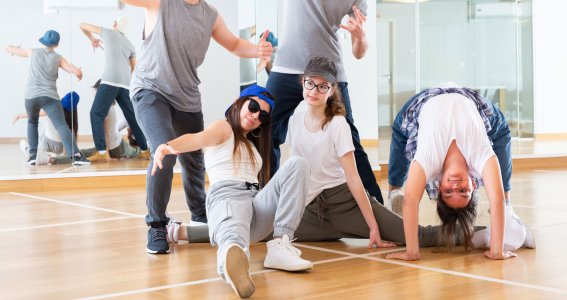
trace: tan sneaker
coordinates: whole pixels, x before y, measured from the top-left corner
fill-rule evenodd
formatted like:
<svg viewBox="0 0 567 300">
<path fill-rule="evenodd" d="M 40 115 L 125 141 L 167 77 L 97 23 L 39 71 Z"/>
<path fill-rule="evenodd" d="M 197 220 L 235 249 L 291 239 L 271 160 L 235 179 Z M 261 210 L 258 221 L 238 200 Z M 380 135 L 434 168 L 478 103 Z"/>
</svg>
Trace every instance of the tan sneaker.
<svg viewBox="0 0 567 300">
<path fill-rule="evenodd" d="M 106 150 L 105 154 L 101 154 L 97 151 L 95 151 L 94 154 L 87 158 L 89 162 L 109 162 L 110 160 L 109 152 L 107 151 Z"/>
<path fill-rule="evenodd" d="M 151 154 L 149 150 L 142 150 L 136 157 L 140 159 L 150 160 Z"/>
<path fill-rule="evenodd" d="M 255 291 L 255 286 L 249 274 L 249 260 L 244 250 L 237 244 L 234 243 L 227 246 L 224 259 L 224 278 L 228 284 L 232 287 L 236 294 L 241 298 L 249 298 Z"/>
</svg>

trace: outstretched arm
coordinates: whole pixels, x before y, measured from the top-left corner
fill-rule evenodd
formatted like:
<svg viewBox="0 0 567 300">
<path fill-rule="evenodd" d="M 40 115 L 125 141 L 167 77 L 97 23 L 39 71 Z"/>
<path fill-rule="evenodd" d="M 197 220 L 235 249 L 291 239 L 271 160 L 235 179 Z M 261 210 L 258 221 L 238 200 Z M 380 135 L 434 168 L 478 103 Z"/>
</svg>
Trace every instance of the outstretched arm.
<svg viewBox="0 0 567 300">
<path fill-rule="evenodd" d="M 60 64 L 60 68 L 61 68 L 67 72 L 75 75 L 79 81 L 82 79 L 83 73 L 82 75 L 82 70 L 74 65 L 68 62 L 65 58 L 61 58 Z"/>
<path fill-rule="evenodd" d="M 97 47 L 98 48 L 104 49 L 102 47 L 102 41 L 99 39 L 93 36 L 93 34 L 101 35 L 102 30 L 100 26 L 98 26 L 86 23 L 82 23 L 81 22 L 80 27 L 82 31 L 87 37 L 91 42 L 94 51 Z"/>
<path fill-rule="evenodd" d="M 355 6 L 352 7 L 354 13 L 354 17 L 349 17 L 348 23 L 346 25 L 340 24 L 339 27 L 344 29 L 350 32 L 351 36 L 352 52 L 355 58 L 360 59 L 364 56 L 368 48 L 367 40 L 365 34 L 364 25 L 366 21 L 366 16 Z"/>
<path fill-rule="evenodd" d="M 32 50 L 30 49 L 25 48 L 21 48 L 21 45 L 16 46 L 12 45 L 8 45 L 5 50 L 13 56 L 16 55 L 22 57 L 27 57 L 31 56 Z"/>
<path fill-rule="evenodd" d="M 357 203 L 370 230 L 368 248 L 372 248 L 375 244 L 378 247 L 393 247 L 397 246 L 395 243 L 387 242 L 381 240 L 378 224 L 374 216 L 371 205 L 357 170 L 355 162 L 354 152 L 350 151 L 342 156 L 340 160 L 342 166 L 347 180 L 347 184 Z"/>
<path fill-rule="evenodd" d="M 418 233 L 419 219 L 419 204 L 425 189 L 426 179 L 424 170 L 418 162 L 414 160 L 411 164 L 409 169 L 402 209 L 403 215 L 404 232 L 406 243 L 406 252 L 396 252 L 387 255 L 387 258 L 391 258 L 405 260 L 416 260 L 420 258 Z"/>
<path fill-rule="evenodd" d="M 162 161 L 165 156 L 171 154 L 177 155 L 182 153 L 196 151 L 203 148 L 218 145 L 223 143 L 229 139 L 232 129 L 226 120 L 220 120 L 214 122 L 203 131 L 192 134 L 186 134 L 179 137 L 164 144 L 159 145 L 154 152 L 153 161 L 152 175 L 154 175 L 158 168 L 162 169 Z"/>
<path fill-rule="evenodd" d="M 490 220 L 491 224 L 490 241 L 490 250 L 485 252 L 485 256 L 492 259 L 505 259 L 517 256 L 516 254 L 510 251 L 503 251 L 505 218 L 504 209 L 504 204 L 505 198 L 500 169 L 498 161 L 496 157 L 492 156 L 485 165 L 482 174 L 482 178 L 489 201 L 490 205 Z"/>
<path fill-rule="evenodd" d="M 266 41 L 269 31 L 266 30 L 256 46 L 255 45 L 243 39 L 236 37 L 227 27 L 221 15 L 218 15 L 213 28 L 212 36 L 215 41 L 230 52 L 242 58 L 259 58 L 265 61 L 270 61 L 273 50 L 271 43 Z"/>
</svg>

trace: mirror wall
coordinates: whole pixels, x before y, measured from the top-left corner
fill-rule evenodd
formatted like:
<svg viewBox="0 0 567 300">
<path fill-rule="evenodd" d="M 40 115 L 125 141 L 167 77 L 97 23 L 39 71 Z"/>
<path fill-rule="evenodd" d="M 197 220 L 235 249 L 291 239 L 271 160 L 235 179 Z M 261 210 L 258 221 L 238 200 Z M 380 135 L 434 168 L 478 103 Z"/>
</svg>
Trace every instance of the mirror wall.
<svg viewBox="0 0 567 300">
<path fill-rule="evenodd" d="M 377 0 L 377 10 L 381 16 L 377 23 L 378 57 L 378 79 L 379 93 L 378 100 L 380 140 L 389 144 L 391 122 L 403 104 L 415 93 L 423 89 L 433 87 L 446 82 L 452 82 L 475 89 L 494 103 L 503 111 L 509 123 L 512 135 L 516 140 L 512 147 L 518 147 L 518 139 L 534 137 L 533 89 L 532 16 L 531 9 L 533 1 L 467 0 L 443 0 L 413 1 Z M 388 152 L 383 150 L 381 159 L 387 159 Z M 517 149 L 512 152 L 518 153 Z"/>
<path fill-rule="evenodd" d="M 143 10 L 136 8 L 124 6 L 117 0 L 88 1 L 66 0 L 24 0 L 5 3 L 4 11 L 11 12 L 0 19 L 3 32 L 1 40 L 4 49 L 9 45 L 20 46 L 25 49 L 46 48 L 38 40 L 48 30 L 56 30 L 60 36 L 60 41 L 55 51 L 82 71 L 82 80 L 78 80 L 76 76 L 59 69 L 57 83 L 57 91 L 60 99 L 70 92 L 74 91 L 72 99 L 67 106 L 63 105 L 64 111 L 68 115 L 66 123 L 76 135 L 71 135 L 71 144 L 76 143 L 80 150 L 92 149 L 94 145 L 90 120 L 90 113 L 95 94 L 93 86 L 103 73 L 105 60 L 103 50 L 99 48 L 95 49 L 79 27 L 80 23 L 87 23 L 112 29 L 115 18 L 124 17 L 128 20 L 124 32 L 139 54 L 141 41 L 140 34 L 143 22 Z M 1 65 L 10 72 L 5 72 L 0 84 L 5 93 L 4 109 L 0 112 L 4 124 L 0 128 L 0 145 L 3 155 L 0 159 L 4 167 L 0 172 L 0 178 L 7 178 L 34 176 L 63 176 L 68 173 L 100 171 L 131 170 L 145 170 L 148 160 L 138 159 L 122 159 L 105 163 L 98 163 L 85 166 L 73 167 L 69 158 L 70 154 L 61 152 L 62 137 L 55 128 L 59 121 L 52 121 L 55 117 L 43 116 L 43 111 L 38 119 L 38 144 L 36 165 L 31 166 L 27 164 L 26 145 L 29 145 L 27 136 L 28 120 L 26 110 L 26 92 L 31 59 L 27 57 L 12 56 L 4 50 L 0 58 Z M 107 145 L 112 137 L 108 135 L 113 131 L 119 132 L 125 140 L 129 130 L 120 127 L 120 123 L 125 123 L 122 111 L 116 104 L 111 110 L 115 110 L 116 121 L 107 123 L 106 133 Z"/>
</svg>

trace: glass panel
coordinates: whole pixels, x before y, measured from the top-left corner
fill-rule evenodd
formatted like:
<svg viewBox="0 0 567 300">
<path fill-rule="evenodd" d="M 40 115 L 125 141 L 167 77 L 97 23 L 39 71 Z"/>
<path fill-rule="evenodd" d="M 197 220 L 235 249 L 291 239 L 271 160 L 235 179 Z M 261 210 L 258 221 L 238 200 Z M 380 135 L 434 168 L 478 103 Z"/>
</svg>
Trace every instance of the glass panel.
<svg viewBox="0 0 567 300">
<path fill-rule="evenodd" d="M 255 43 L 259 40 L 260 36 L 264 34 L 266 30 L 269 30 L 267 41 L 271 42 L 274 49 L 272 56 L 272 60 L 268 63 L 257 60 L 257 81 L 259 85 L 265 86 L 266 84 L 273 60 L 277 51 L 278 37 L 278 20 L 281 20 L 280 16 L 284 11 L 278 7 L 280 1 L 276 0 L 263 0 L 259 1 L 256 1 L 256 25 L 258 32 L 256 36 Z"/>
<path fill-rule="evenodd" d="M 77 4 L 71 10 L 72 38 L 73 43 L 72 60 L 83 70 L 84 76 L 82 81 L 73 80 L 73 88 L 81 98 L 77 106 L 77 119 L 78 131 L 77 144 L 82 153 L 86 156 L 91 156 L 97 152 L 95 145 L 92 125 L 91 112 L 101 108 L 106 103 L 111 103 L 102 127 L 96 133 L 104 136 L 104 141 L 111 161 L 107 162 L 103 159 L 84 166 L 75 167 L 72 171 L 85 173 L 96 171 L 141 171 L 147 168 L 148 160 L 139 158 L 139 140 L 130 128 L 134 126 L 131 122 L 137 122 L 135 117 L 127 119 L 124 112 L 133 111 L 130 101 L 115 101 L 118 99 L 105 99 L 96 103 L 94 101 L 97 91 L 94 87 L 97 82 L 101 80 L 108 63 L 106 56 L 109 52 L 111 40 L 115 43 L 124 43 L 123 39 L 117 37 L 123 35 L 134 47 L 135 54 L 134 58 L 139 57 L 141 49 L 144 14 L 140 8 L 127 5 L 120 5 L 118 1 L 105 0 L 93 2 L 89 4 L 74 0 Z M 89 24 L 96 28 L 120 33 L 112 39 L 104 40 L 101 34 L 91 33 L 94 39 L 102 40 L 102 48 L 94 48 L 92 43 L 80 27 L 81 23 Z M 116 84 L 125 85 L 128 90 L 129 80 L 123 80 L 116 77 L 110 79 L 107 77 L 103 83 L 108 88 L 116 89 Z M 121 57 L 125 63 L 120 65 L 120 69 L 113 68 L 110 74 L 127 71 L 131 72 L 130 55 L 128 51 L 128 57 Z"/>
<path fill-rule="evenodd" d="M 416 58 L 415 7 L 414 3 L 397 3 L 385 1 L 377 1 L 377 12 L 379 16 L 377 20 L 377 31 L 378 81 L 378 102 L 379 146 L 379 155 L 381 162 L 387 162 L 389 155 L 389 143 L 391 136 L 391 125 L 397 113 L 406 101 L 416 92 Z"/>
<path fill-rule="evenodd" d="M 60 124 L 68 130 L 66 123 L 61 112 L 61 106 L 51 104 L 46 106 L 50 102 L 36 97 L 45 96 L 57 100 L 70 90 L 72 85 L 72 76 L 59 68 L 59 74 L 56 84 L 58 96 L 47 90 L 38 89 L 34 83 L 38 80 L 28 83 L 30 77 L 31 57 L 13 57 L 5 51 L 0 57 L 0 64 L 6 70 L 0 83 L 1 88 L 4 92 L 3 108 L 0 113 L 3 120 L 14 120 L 13 124 L 0 127 L 0 147 L 2 155 L 0 161 L 3 167 L 0 173 L 0 179 L 12 179 L 23 176 L 34 175 L 44 175 L 63 170 L 70 166 L 69 160 L 65 165 L 51 166 L 47 165 L 49 160 L 48 151 L 53 155 L 63 155 L 63 147 L 61 141 L 61 136 L 52 124 Z M 2 34 L 4 42 L 13 45 L 19 45 L 23 49 L 45 49 L 46 47 L 37 40 L 48 30 L 54 30 L 60 35 L 60 41 L 54 51 L 69 60 L 71 51 L 71 36 L 70 15 L 68 11 L 45 13 L 43 0 L 26 0 L 24 1 L 9 1 L 4 3 L 3 11 L 7 12 L 0 19 L 0 27 L 4 29 Z M 30 152 L 36 152 L 37 165 L 33 166 L 25 165 Z M 55 43 L 54 34 L 46 38 Z M 40 106 L 48 116 L 41 116 Z M 17 115 L 22 116 L 20 120 L 14 119 Z M 30 130 L 28 135 L 28 124 L 31 124 Z M 37 147 L 29 147 L 30 142 Z M 28 97 L 34 101 L 24 100 Z M 26 96 L 26 90 L 31 91 Z M 40 113 L 39 117 L 32 116 Z"/>
<path fill-rule="evenodd" d="M 531 13 L 526 12 L 527 16 L 523 22 L 518 22 L 519 5 L 515 2 L 492 0 L 459 1 L 437 0 L 420 3 L 420 89 L 427 88 L 446 82 L 451 82 L 474 88 L 500 108 L 507 117 L 513 137 L 533 136 L 533 105 L 531 69 Z"/>
<path fill-rule="evenodd" d="M 238 0 L 238 19 L 239 37 L 247 40 L 255 44 L 257 34 L 256 29 L 256 17 L 255 8 L 256 10 L 255 0 Z M 256 59 L 250 58 L 240 58 L 240 90 L 242 90 L 248 86 L 256 82 Z"/>
</svg>

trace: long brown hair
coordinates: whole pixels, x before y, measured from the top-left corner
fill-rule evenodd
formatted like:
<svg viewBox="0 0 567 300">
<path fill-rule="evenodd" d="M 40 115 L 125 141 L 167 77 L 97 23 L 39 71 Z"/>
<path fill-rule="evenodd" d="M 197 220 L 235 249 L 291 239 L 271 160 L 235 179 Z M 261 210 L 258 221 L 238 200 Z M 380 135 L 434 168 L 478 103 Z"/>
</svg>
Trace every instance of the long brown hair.
<svg viewBox="0 0 567 300">
<path fill-rule="evenodd" d="M 74 107 L 72 112 L 70 112 L 65 109 L 63 109 L 65 120 L 68 126 L 72 131 L 74 136 L 74 139 L 77 140 L 78 130 L 78 122 L 77 109 L 78 108 Z"/>
<path fill-rule="evenodd" d="M 442 223 L 439 238 L 440 243 L 443 247 L 450 248 L 456 245 L 460 240 L 457 232 L 460 227 L 462 234 L 462 242 L 466 251 L 472 250 L 472 245 L 471 240 L 474 233 L 474 226 L 477 215 L 477 210 L 479 199 L 477 191 L 476 190 L 471 193 L 471 199 L 468 205 L 463 208 L 453 208 L 448 206 L 442 198 L 442 192 L 439 190 L 439 196 L 437 200 L 437 212 Z"/>
<path fill-rule="evenodd" d="M 241 157 L 242 153 L 240 153 L 240 144 L 244 145 L 247 151 L 246 151 L 254 166 L 257 164 L 252 147 L 253 145 L 257 150 L 262 158 L 263 162 L 258 178 L 260 184 L 263 185 L 267 184 L 270 178 L 271 141 L 271 125 L 270 121 L 264 122 L 257 128 L 245 135 L 241 126 L 240 119 L 240 112 L 245 102 L 248 100 L 249 96 L 245 96 L 237 99 L 230 107 L 226 115 L 227 120 L 231 127 L 233 132 L 235 141 L 234 143 L 233 156 L 236 162 Z M 274 98 L 271 94 L 264 92 L 263 94 L 274 100 Z"/>
</svg>

